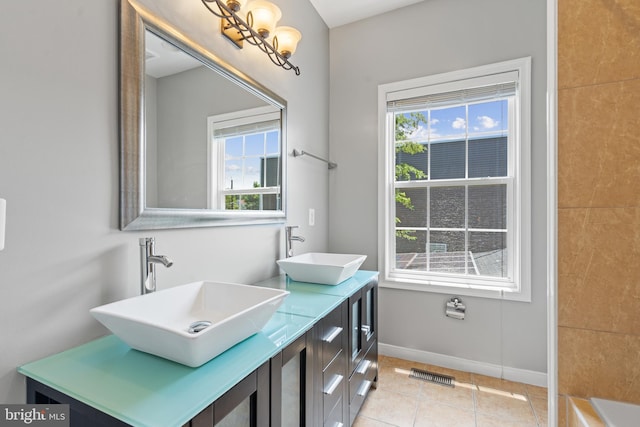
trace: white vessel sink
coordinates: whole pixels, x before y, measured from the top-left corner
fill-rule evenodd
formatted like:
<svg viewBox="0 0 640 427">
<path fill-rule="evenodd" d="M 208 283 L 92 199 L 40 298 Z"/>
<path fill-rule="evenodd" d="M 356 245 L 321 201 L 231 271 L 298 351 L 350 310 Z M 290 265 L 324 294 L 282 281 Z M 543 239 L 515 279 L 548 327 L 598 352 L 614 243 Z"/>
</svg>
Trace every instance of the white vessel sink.
<svg viewBox="0 0 640 427">
<path fill-rule="evenodd" d="M 367 255 L 349 254 L 317 253 L 308 253 L 276 261 L 280 267 L 284 270 L 291 279 L 298 281 L 329 285 L 336 285 L 352 277 L 365 260 Z"/>
<path fill-rule="evenodd" d="M 201 281 L 115 302 L 91 309 L 92 315 L 132 348 L 171 360 L 192 367 L 200 366 L 236 344 L 261 330 L 290 292 L 283 290 L 236 284 Z M 202 321 L 210 322 L 210 325 L 196 323 Z"/>
</svg>

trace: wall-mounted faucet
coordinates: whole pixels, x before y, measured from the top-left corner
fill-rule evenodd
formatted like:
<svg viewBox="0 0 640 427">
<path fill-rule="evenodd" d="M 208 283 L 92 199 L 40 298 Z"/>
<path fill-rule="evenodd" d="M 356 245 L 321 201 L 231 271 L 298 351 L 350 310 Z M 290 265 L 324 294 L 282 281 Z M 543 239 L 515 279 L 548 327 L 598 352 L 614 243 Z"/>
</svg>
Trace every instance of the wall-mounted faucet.
<svg viewBox="0 0 640 427">
<path fill-rule="evenodd" d="M 286 233 L 286 257 L 292 257 L 293 255 L 292 245 L 292 241 L 296 241 L 303 242 L 306 240 L 303 237 L 299 236 L 294 236 L 292 232 L 293 228 L 298 228 L 298 226 L 287 226 L 285 227 Z"/>
<path fill-rule="evenodd" d="M 142 295 L 156 291 L 156 269 L 155 264 L 162 264 L 167 268 L 172 266 L 173 262 L 167 257 L 163 255 L 155 255 L 155 238 L 139 238 L 141 261 L 141 293 Z"/>
</svg>

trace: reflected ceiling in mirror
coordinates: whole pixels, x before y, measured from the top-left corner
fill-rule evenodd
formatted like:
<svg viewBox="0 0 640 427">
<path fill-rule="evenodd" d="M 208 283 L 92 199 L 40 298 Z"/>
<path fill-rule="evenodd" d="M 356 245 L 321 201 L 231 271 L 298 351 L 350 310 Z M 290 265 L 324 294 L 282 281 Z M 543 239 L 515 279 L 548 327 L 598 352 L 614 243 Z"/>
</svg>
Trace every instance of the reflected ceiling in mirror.
<svg viewBox="0 0 640 427">
<path fill-rule="evenodd" d="M 286 137 L 285 133 L 286 101 L 230 66 L 147 11 L 132 0 L 122 0 L 121 22 L 121 229 L 133 230 L 283 222 L 285 218 L 285 193 Z"/>
</svg>

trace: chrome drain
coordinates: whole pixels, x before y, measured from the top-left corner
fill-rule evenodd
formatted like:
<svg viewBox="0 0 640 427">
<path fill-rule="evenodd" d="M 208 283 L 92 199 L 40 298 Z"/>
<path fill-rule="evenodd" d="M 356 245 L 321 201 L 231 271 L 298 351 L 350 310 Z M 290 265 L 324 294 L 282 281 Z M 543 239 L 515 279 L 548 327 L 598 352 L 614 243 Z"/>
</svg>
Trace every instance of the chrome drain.
<svg viewBox="0 0 640 427">
<path fill-rule="evenodd" d="M 208 327 L 212 325 L 212 322 L 205 320 L 201 320 L 203 321 L 198 321 L 194 322 L 190 325 L 188 329 L 188 333 L 195 334 L 200 332 Z"/>
<path fill-rule="evenodd" d="M 454 383 L 455 379 L 454 377 L 440 374 L 432 372 L 422 370 L 414 368 L 411 368 L 410 378 L 414 378 L 426 381 L 445 386 L 451 387 L 455 387 Z"/>
</svg>

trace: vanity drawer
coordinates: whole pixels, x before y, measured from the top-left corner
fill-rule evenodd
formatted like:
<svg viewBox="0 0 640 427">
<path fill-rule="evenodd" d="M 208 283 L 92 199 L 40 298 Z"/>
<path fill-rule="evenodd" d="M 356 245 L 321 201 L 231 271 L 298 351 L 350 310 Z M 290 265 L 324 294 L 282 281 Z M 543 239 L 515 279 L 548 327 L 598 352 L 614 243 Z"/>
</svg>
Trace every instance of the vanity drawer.
<svg viewBox="0 0 640 427">
<path fill-rule="evenodd" d="M 373 342 L 366 355 L 360 362 L 349 380 L 349 392 L 350 412 L 351 424 L 359 411 L 371 387 L 374 387 L 377 376 L 377 342 Z"/>
<path fill-rule="evenodd" d="M 324 422 L 324 427 L 342 427 L 346 425 L 344 418 L 343 420 L 344 415 L 343 408 L 343 396 L 340 396 L 337 402 L 326 418 Z"/>
<path fill-rule="evenodd" d="M 346 314 L 345 307 L 342 305 L 335 309 L 323 319 L 320 335 L 322 362 L 323 370 L 327 367 L 342 350 L 346 335 L 346 331 L 344 329 L 343 314 Z"/>
<path fill-rule="evenodd" d="M 335 358 L 323 372 L 323 419 L 327 420 L 333 410 L 336 406 L 338 402 L 344 398 L 346 387 L 346 375 L 345 364 L 342 358 Z"/>
</svg>

